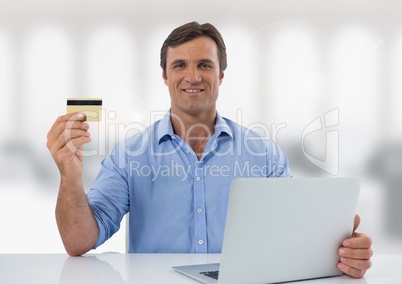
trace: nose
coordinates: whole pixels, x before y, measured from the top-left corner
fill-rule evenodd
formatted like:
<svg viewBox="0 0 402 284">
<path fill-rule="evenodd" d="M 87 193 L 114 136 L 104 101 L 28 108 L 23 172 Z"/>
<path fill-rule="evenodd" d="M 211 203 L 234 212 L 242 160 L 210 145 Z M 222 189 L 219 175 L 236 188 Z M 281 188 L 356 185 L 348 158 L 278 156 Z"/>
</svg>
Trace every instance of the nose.
<svg viewBox="0 0 402 284">
<path fill-rule="evenodd" d="M 187 83 L 193 84 L 201 81 L 201 77 L 198 69 L 196 68 L 198 67 L 190 67 L 192 68 L 188 68 L 185 77 L 185 79 Z"/>
</svg>

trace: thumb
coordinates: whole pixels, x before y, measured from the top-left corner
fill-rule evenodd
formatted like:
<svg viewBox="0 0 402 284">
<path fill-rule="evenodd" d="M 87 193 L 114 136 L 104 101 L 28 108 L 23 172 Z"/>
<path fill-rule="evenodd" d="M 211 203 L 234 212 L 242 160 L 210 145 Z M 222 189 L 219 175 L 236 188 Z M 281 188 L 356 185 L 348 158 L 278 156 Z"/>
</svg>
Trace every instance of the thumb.
<svg viewBox="0 0 402 284">
<path fill-rule="evenodd" d="M 360 223 L 360 216 L 356 214 L 354 222 L 354 226 L 353 231 L 354 233 L 358 227 Z"/>
</svg>

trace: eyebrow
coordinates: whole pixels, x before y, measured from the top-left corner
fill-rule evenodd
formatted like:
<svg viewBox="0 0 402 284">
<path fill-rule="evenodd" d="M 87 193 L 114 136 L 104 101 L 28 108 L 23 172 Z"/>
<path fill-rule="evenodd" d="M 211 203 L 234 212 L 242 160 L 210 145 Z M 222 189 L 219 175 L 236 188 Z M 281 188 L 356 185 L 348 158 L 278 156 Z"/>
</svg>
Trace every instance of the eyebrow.
<svg viewBox="0 0 402 284">
<path fill-rule="evenodd" d="M 179 64 L 186 63 L 189 61 L 182 59 L 177 59 L 173 61 L 170 65 L 171 66 L 172 66 Z M 201 63 L 207 63 L 212 65 L 216 65 L 212 60 L 208 59 L 201 59 L 196 62 Z"/>
</svg>

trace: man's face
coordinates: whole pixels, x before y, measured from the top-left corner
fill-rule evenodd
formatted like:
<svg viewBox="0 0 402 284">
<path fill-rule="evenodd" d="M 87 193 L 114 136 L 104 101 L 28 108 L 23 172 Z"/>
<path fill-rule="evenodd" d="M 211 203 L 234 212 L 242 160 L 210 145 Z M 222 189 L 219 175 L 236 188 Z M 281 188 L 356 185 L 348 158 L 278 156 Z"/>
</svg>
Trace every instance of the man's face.
<svg viewBox="0 0 402 284">
<path fill-rule="evenodd" d="M 171 98 L 171 104 L 172 112 L 179 115 L 184 114 L 194 115 L 205 114 L 209 114 L 214 115 L 216 110 L 216 103 L 219 92 L 219 88 L 223 79 L 223 73 L 220 75 L 217 47 L 216 43 L 210 37 L 200 37 L 180 45 L 173 48 L 169 47 L 167 51 L 166 66 L 166 73 L 163 74 L 164 82 L 168 86 Z"/>
</svg>

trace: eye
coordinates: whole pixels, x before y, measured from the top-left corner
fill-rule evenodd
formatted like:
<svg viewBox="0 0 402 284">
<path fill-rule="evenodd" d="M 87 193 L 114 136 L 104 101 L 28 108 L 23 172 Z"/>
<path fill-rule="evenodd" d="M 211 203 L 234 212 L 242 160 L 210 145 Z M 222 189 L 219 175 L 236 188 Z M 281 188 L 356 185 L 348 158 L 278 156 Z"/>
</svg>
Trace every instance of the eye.
<svg viewBox="0 0 402 284">
<path fill-rule="evenodd" d="M 200 66 L 199 67 L 203 69 L 210 69 L 212 66 L 206 63 L 202 63 L 198 65 Z"/>
<path fill-rule="evenodd" d="M 178 63 L 172 66 L 174 67 L 172 68 L 177 69 L 181 69 L 185 68 L 185 64 L 183 63 Z"/>
</svg>

